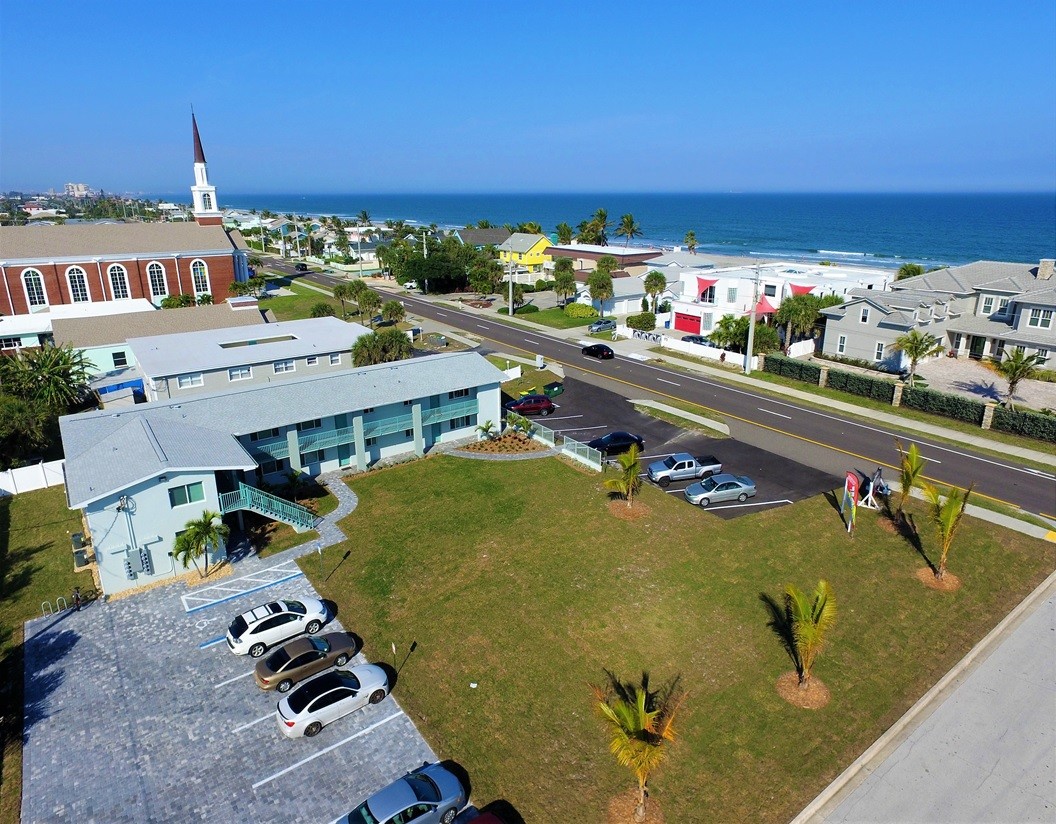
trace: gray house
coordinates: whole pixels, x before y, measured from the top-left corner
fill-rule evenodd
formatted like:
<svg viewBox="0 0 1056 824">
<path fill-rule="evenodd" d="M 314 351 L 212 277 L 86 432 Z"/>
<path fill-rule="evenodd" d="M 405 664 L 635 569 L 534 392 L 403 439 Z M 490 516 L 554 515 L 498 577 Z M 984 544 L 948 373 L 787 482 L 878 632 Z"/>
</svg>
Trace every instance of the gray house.
<svg viewBox="0 0 1056 824">
<path fill-rule="evenodd" d="M 439 443 L 471 437 L 481 421 L 501 419 L 500 384 L 505 375 L 475 352 L 444 354 L 253 386 L 135 406 L 116 413 L 101 410 L 60 418 L 68 506 L 81 511 L 95 553 L 103 592 L 111 593 L 178 574 L 170 553 L 176 535 L 208 509 L 226 516 L 248 510 L 291 524 L 299 531 L 313 527 L 314 517 L 306 510 L 258 488 L 261 481 L 282 482 L 290 469 L 313 475 L 344 469 L 361 471 L 380 460 L 401 455 L 423 455 Z"/>
</svg>

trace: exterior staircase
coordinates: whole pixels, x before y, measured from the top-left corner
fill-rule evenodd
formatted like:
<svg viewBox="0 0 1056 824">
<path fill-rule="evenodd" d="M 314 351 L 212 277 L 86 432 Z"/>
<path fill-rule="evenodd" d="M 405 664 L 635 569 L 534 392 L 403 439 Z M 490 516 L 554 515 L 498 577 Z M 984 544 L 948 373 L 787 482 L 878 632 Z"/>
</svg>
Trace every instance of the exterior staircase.
<svg viewBox="0 0 1056 824">
<path fill-rule="evenodd" d="M 222 514 L 240 510 L 248 510 L 272 519 L 291 525 L 297 533 L 313 529 L 318 519 L 312 512 L 304 507 L 246 484 L 240 482 L 237 490 L 220 494 L 220 505 Z"/>
</svg>

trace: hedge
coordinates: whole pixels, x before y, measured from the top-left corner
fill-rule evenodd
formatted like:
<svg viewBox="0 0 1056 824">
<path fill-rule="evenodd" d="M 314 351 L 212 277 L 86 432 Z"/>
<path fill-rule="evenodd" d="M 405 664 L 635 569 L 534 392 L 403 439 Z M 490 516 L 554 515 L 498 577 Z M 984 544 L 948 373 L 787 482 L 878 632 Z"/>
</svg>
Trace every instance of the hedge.
<svg viewBox="0 0 1056 824">
<path fill-rule="evenodd" d="M 911 387 L 907 385 L 902 394 L 901 405 L 907 407 L 971 423 L 978 426 L 982 423 L 985 407 L 983 403 L 963 397 L 943 393 L 932 389 Z"/>
<path fill-rule="evenodd" d="M 895 386 L 893 382 L 854 373 L 837 370 L 829 370 L 826 385 L 831 388 L 844 391 L 853 394 L 889 403 L 893 401 Z"/>
<path fill-rule="evenodd" d="M 767 354 L 764 361 L 764 371 L 801 381 L 817 385 L 820 379 L 821 369 L 814 364 L 776 354 Z"/>
<path fill-rule="evenodd" d="M 629 328 L 641 331 L 653 331 L 656 327 L 656 316 L 651 312 L 644 312 L 637 315 L 631 315 L 627 317 L 625 323 Z"/>
<path fill-rule="evenodd" d="M 1056 443 L 1056 416 L 1024 411 L 1013 411 L 1000 407 L 995 407 L 991 428 L 996 430 L 1046 441 Z"/>
<path fill-rule="evenodd" d="M 593 318 L 598 316 L 598 312 L 591 306 L 581 303 L 576 302 L 566 305 L 564 312 L 568 318 Z"/>
<path fill-rule="evenodd" d="M 516 308 L 513 314 L 516 315 L 521 315 L 534 313 L 540 311 L 538 306 L 531 304 L 526 304 Z M 500 314 L 510 314 L 508 307 L 502 307 L 496 311 Z"/>
</svg>

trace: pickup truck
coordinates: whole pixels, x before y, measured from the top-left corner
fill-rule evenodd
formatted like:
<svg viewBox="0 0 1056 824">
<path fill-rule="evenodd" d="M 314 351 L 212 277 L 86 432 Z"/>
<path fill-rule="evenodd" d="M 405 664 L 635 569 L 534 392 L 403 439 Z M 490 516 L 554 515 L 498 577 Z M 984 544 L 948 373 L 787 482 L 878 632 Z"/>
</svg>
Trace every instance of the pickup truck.
<svg viewBox="0 0 1056 824">
<path fill-rule="evenodd" d="M 701 479 L 722 472 L 722 463 L 713 456 L 693 456 L 688 453 L 676 453 L 663 460 L 652 463 L 648 466 L 648 476 L 651 481 L 665 488 L 673 481 Z"/>
</svg>

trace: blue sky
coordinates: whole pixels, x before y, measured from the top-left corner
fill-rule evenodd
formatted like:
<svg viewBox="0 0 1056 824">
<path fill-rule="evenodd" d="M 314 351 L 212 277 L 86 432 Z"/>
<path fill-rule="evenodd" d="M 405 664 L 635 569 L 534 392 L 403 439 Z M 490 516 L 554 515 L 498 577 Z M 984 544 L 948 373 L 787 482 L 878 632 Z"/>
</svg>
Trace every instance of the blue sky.
<svg viewBox="0 0 1056 824">
<path fill-rule="evenodd" d="M 191 184 L 190 106 L 195 105 L 213 183 L 226 192 L 987 191 L 1056 191 L 1056 4 L 1049 2 L 786 3 L 742 1 L 735 10 L 708 3 L 539 3 L 522 6 L 489 2 L 374 4 L 70 2 L 0 4 L 0 189 L 48 189 L 72 180 L 113 191 L 181 191 Z"/>
</svg>

